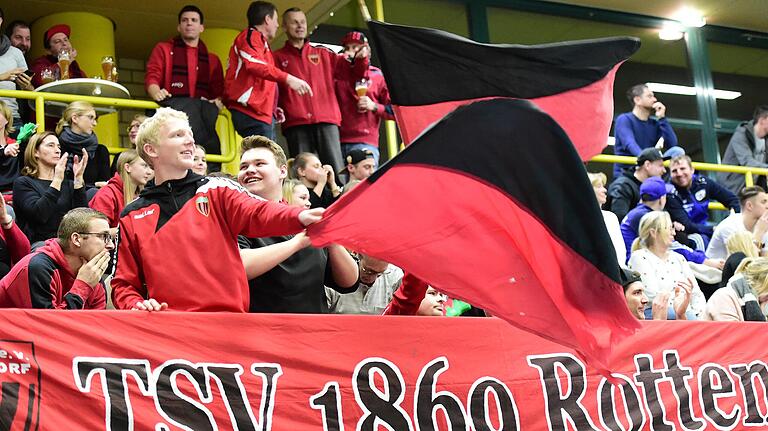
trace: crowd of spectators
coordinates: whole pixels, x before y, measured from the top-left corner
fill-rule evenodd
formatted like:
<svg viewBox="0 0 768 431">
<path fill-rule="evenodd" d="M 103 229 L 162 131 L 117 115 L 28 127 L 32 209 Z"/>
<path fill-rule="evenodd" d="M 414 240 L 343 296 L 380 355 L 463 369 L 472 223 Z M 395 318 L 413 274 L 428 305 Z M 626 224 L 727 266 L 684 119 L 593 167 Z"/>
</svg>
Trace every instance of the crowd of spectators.
<svg viewBox="0 0 768 431">
<path fill-rule="evenodd" d="M 370 48 L 365 34 L 355 31 L 343 36 L 341 53 L 310 42 L 306 16 L 300 8 L 279 11 L 271 2 L 253 1 L 246 12 L 248 26 L 233 41 L 226 65 L 200 39 L 205 29 L 204 12 L 194 5 L 184 6 L 178 13 L 177 37 L 157 43 L 148 58 L 145 85 L 148 95 L 163 107 L 151 116 L 136 115 L 127 130 L 132 147 L 112 159 L 94 131 L 98 118 L 93 105 L 79 100 L 68 105 L 53 130 L 15 139 L 25 116 L 24 105 L 11 98 L 0 99 L 0 189 L 5 197 L 0 206 L 0 307 L 104 309 L 110 301 L 116 309 L 147 310 L 444 315 L 449 298 L 391 263 L 333 245 L 320 249 L 311 246 L 303 228 L 319 220 L 325 208 L 375 172 L 381 158 L 378 148 L 380 120 L 395 118 L 382 72 L 370 64 Z M 635 166 L 615 165 L 611 182 L 604 173 L 588 174 L 621 270 L 628 309 L 639 319 L 765 320 L 763 306 L 768 296 L 768 212 L 768 193 L 760 186 L 745 187 L 742 175 L 725 175 L 719 182 L 698 173 L 666 117 L 666 108 L 646 85 L 638 84 L 626 93 L 633 110 L 616 116 L 614 153 L 636 157 Z M 42 36 L 46 54 L 31 61 L 25 58 L 32 44 L 28 24 L 14 20 L 0 40 L 0 88 L 29 90 L 42 85 L 44 76 L 60 76 L 58 55 L 69 52 L 69 77 L 87 76 L 77 62 L 68 24 L 52 25 Z M 725 154 L 724 163 L 767 168 L 768 107 L 760 106 L 750 121 L 738 127 Z M 231 177 L 206 158 L 221 149 L 215 127 L 218 112 L 226 107 L 242 140 L 238 176 Z M 712 222 L 708 205 L 716 200 L 732 212 L 719 224 Z M 274 54 L 270 47 L 281 22 L 288 40 Z M 278 124 L 287 142 L 288 154 L 275 141 Z M 183 250 L 188 259 L 167 259 Z M 216 256 L 216 265 L 204 264 L 209 256 Z"/>
</svg>

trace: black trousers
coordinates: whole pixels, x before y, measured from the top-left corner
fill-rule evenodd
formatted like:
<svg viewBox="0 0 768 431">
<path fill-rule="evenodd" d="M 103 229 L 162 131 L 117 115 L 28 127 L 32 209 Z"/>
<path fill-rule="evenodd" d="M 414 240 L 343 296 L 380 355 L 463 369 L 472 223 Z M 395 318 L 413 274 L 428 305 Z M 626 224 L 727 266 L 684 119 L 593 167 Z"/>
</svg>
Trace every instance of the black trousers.
<svg viewBox="0 0 768 431">
<path fill-rule="evenodd" d="M 291 158 L 302 152 L 311 152 L 317 154 L 322 164 L 327 164 L 333 167 L 334 171 L 338 178 L 339 172 L 343 169 L 345 165 L 342 158 L 338 126 L 327 123 L 318 123 L 318 124 L 295 126 L 283 129 L 283 133 L 287 141 Z"/>
</svg>

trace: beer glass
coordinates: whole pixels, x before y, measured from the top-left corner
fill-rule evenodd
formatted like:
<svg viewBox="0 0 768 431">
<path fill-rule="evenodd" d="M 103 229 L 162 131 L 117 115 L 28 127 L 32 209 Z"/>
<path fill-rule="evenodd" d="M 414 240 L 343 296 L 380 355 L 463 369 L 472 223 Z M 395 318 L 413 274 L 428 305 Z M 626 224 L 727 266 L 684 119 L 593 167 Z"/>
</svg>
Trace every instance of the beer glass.
<svg viewBox="0 0 768 431">
<path fill-rule="evenodd" d="M 113 75 L 114 61 L 113 57 L 109 56 L 104 56 L 101 61 L 101 65 L 104 79 L 111 81 L 114 81 Z"/>
<path fill-rule="evenodd" d="M 366 95 L 368 90 L 369 82 L 367 79 L 361 79 L 355 83 L 355 91 L 358 97 L 362 97 Z"/>
<path fill-rule="evenodd" d="M 58 63 L 60 71 L 60 79 L 64 80 L 69 78 L 69 68 L 71 61 L 71 55 L 70 51 L 66 50 L 59 51 L 58 59 Z"/>
<path fill-rule="evenodd" d="M 42 69 L 40 77 L 43 84 L 48 84 L 48 83 L 56 81 L 56 77 L 53 69 L 49 67 L 46 67 Z"/>
</svg>

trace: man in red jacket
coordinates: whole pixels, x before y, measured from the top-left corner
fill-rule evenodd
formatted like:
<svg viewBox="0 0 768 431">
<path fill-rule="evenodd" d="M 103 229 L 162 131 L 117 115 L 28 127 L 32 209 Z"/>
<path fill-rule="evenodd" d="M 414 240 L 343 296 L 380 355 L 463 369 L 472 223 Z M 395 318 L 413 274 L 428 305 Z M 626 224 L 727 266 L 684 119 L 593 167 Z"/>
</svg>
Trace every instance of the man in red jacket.
<svg viewBox="0 0 768 431">
<path fill-rule="evenodd" d="M 146 65 L 145 85 L 147 92 L 152 99 L 165 106 L 184 111 L 189 116 L 194 135 L 198 144 L 202 145 L 208 153 L 218 154 L 221 150 L 220 141 L 215 130 L 218 112 L 223 106 L 221 100 L 224 90 L 223 70 L 219 57 L 209 51 L 200 37 L 204 30 L 204 16 L 202 11 L 194 5 L 186 5 L 178 13 L 178 35 L 172 39 L 158 43 L 152 51 Z"/>
<path fill-rule="evenodd" d="M 60 76 L 60 71 L 58 63 L 58 56 L 63 51 L 69 51 L 71 59 L 69 67 L 69 78 L 86 78 L 87 74 L 81 69 L 78 63 L 75 59 L 77 55 L 77 51 L 72 45 L 69 38 L 71 31 L 70 27 L 65 24 L 56 24 L 49 28 L 43 35 L 43 44 L 47 54 L 40 57 L 31 62 L 30 68 L 33 73 L 32 80 L 33 87 L 38 87 L 44 84 L 42 73 L 45 68 L 51 69 L 56 76 Z"/>
<path fill-rule="evenodd" d="M 352 150 L 369 150 L 373 155 L 375 166 L 379 165 L 380 156 L 379 149 L 379 129 L 381 120 L 394 120 L 394 116 L 389 93 L 381 69 L 369 65 L 364 76 L 365 94 L 358 96 L 356 89 L 358 81 L 347 74 L 346 79 L 340 78 L 335 80 L 335 91 L 341 111 L 342 120 L 340 130 L 340 137 L 342 152 L 345 158 L 349 155 Z M 361 56 L 370 57 L 370 50 L 367 39 L 363 33 L 354 31 L 347 34 L 341 41 L 344 48 L 344 54 L 349 57 Z"/>
<path fill-rule="evenodd" d="M 236 38 L 229 54 L 225 83 L 224 103 L 231 112 L 234 126 L 238 133 L 243 137 L 258 135 L 274 140 L 274 121 L 277 110 L 277 83 L 285 84 L 288 91 L 312 97 L 312 90 L 307 82 L 276 68 L 273 56 L 268 43 L 274 38 L 278 28 L 277 9 L 273 4 L 265 1 L 256 1 L 251 3 L 247 12 L 248 28 L 240 33 Z"/>
<path fill-rule="evenodd" d="M 32 254 L 28 255 L 12 268 L 11 272 L 0 281 L 0 307 L 11 308 L 81 309 L 104 309 L 106 305 L 105 289 L 100 281 L 109 263 L 109 251 L 114 249 L 114 243 L 106 217 L 99 212 L 89 208 L 76 208 L 65 214 L 58 228 L 57 238 L 49 239 L 45 245 Z"/>
<path fill-rule="evenodd" d="M 306 80 L 313 89 L 312 97 L 291 93 L 281 84 L 279 104 L 285 113 L 285 121 L 281 128 L 286 138 L 291 156 L 295 156 L 302 152 L 311 152 L 317 154 L 322 164 L 329 164 L 337 174 L 344 166 L 340 147 L 339 130 L 341 115 L 334 91 L 334 79 L 342 74 L 362 76 L 367 67 L 367 59 L 353 61 L 324 47 L 311 45 L 308 38 L 306 16 L 299 8 L 290 8 L 283 13 L 283 25 L 288 39 L 284 47 L 274 52 L 277 68 Z"/>
<path fill-rule="evenodd" d="M 121 215 L 116 270 L 112 283 L 112 295 L 115 308 L 160 311 L 169 307 L 178 311 L 214 311 L 247 312 L 249 308 L 249 288 L 237 244 L 237 236 L 261 237 L 294 234 L 320 219 L 323 209 L 306 210 L 263 200 L 249 193 L 238 184 L 228 179 L 201 176 L 193 173 L 195 144 L 185 113 L 168 108 L 160 108 L 155 115 L 140 126 L 137 144 L 139 155 L 154 169 L 155 177 L 134 201 L 127 205 Z"/>
</svg>

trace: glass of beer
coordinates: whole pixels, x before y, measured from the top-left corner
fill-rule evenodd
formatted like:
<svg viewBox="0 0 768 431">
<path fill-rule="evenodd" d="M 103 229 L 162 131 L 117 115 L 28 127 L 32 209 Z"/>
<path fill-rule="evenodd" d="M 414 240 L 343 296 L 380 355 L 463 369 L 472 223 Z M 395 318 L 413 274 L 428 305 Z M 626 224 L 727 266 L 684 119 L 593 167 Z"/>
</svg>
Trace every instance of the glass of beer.
<svg viewBox="0 0 768 431">
<path fill-rule="evenodd" d="M 362 97 L 366 95 L 368 90 L 369 82 L 367 79 L 361 79 L 355 83 L 355 91 L 358 97 Z"/>
<path fill-rule="evenodd" d="M 111 81 L 113 81 L 113 75 L 114 61 L 113 57 L 109 56 L 104 56 L 101 61 L 101 65 L 104 79 Z"/>
<path fill-rule="evenodd" d="M 43 84 L 45 84 L 56 81 L 56 77 L 53 69 L 49 67 L 46 67 L 42 69 L 40 77 Z"/>
<path fill-rule="evenodd" d="M 66 50 L 59 51 L 58 59 L 58 63 L 60 71 L 60 79 L 64 80 L 69 78 L 69 67 L 71 63 L 71 55 L 70 51 Z"/>
</svg>

